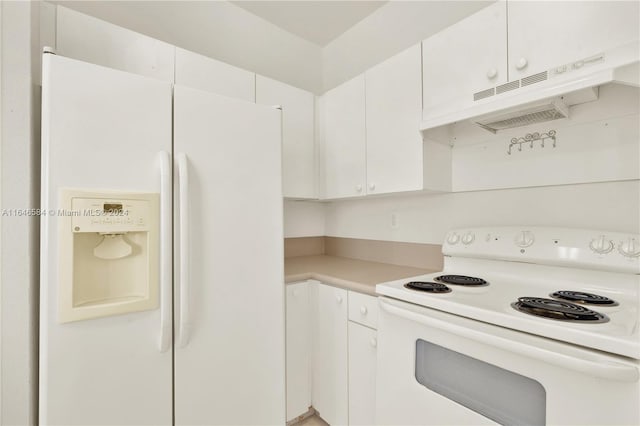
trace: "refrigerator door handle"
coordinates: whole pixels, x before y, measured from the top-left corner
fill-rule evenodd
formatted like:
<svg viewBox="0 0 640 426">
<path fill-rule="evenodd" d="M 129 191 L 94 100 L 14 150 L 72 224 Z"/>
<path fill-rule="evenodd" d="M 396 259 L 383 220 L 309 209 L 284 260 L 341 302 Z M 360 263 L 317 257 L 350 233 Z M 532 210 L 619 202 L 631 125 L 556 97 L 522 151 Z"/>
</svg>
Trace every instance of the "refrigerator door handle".
<svg viewBox="0 0 640 426">
<path fill-rule="evenodd" d="M 160 323 L 159 352 L 165 352 L 170 348 L 171 344 L 172 325 L 171 321 L 172 301 L 172 228 L 171 220 L 172 204 L 171 162 L 169 153 L 164 151 L 159 152 L 160 164 Z"/>
<path fill-rule="evenodd" d="M 188 162 L 186 154 L 180 152 L 177 156 L 178 166 L 179 188 L 180 193 L 179 198 L 180 217 L 179 226 L 180 271 L 179 276 L 180 284 L 180 307 L 178 345 L 180 347 L 185 347 L 189 341 L 191 324 L 189 308 L 190 278 L 189 274 L 190 270 L 189 259 L 189 237 L 190 233 L 189 222 L 189 183 Z"/>
</svg>

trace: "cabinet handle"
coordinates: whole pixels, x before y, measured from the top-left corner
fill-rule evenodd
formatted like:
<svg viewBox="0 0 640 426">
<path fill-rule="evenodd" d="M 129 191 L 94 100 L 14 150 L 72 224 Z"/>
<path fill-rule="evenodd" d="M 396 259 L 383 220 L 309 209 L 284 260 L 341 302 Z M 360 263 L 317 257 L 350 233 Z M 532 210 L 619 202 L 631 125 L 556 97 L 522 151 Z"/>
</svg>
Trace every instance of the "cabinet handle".
<svg viewBox="0 0 640 426">
<path fill-rule="evenodd" d="M 336 295 L 336 300 L 338 304 L 342 303 L 342 296 L 338 295 Z"/>
<path fill-rule="evenodd" d="M 362 185 L 359 184 L 355 186 L 355 188 L 357 192 L 361 192 L 363 188 Z"/>
<path fill-rule="evenodd" d="M 486 75 L 488 79 L 492 80 L 493 79 L 497 76 L 498 72 L 497 69 L 493 68 L 489 70 L 488 70 Z"/>
<path fill-rule="evenodd" d="M 377 348 L 377 339 L 375 338 L 371 338 L 370 341 L 370 345 L 375 348 L 376 346 Z"/>
<path fill-rule="evenodd" d="M 376 186 L 375 183 L 369 183 L 369 185 L 368 185 L 370 190 L 374 191 Z"/>
<path fill-rule="evenodd" d="M 362 315 L 366 315 L 368 311 L 366 306 L 361 306 L 360 311 L 360 312 Z"/>
<path fill-rule="evenodd" d="M 521 58 L 520 58 L 516 64 L 516 68 L 519 70 L 522 70 L 527 67 L 528 63 L 527 59 L 523 57 Z"/>
</svg>

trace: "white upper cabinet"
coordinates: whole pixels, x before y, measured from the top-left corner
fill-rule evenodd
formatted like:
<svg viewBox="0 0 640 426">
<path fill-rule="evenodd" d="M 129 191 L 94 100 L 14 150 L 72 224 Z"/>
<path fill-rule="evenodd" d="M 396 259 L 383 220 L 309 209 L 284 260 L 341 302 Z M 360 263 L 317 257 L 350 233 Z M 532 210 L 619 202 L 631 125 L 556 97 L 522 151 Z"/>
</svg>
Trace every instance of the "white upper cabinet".
<svg viewBox="0 0 640 426">
<path fill-rule="evenodd" d="M 324 162 L 324 194 L 326 198 L 339 198 L 365 195 L 366 173 L 366 158 L 365 154 L 366 146 L 365 119 L 365 75 L 361 75 L 325 93 L 320 100 Z"/>
<path fill-rule="evenodd" d="M 509 1 L 508 6 L 509 71 L 511 80 L 517 79 L 600 53 L 606 50 L 638 39 L 640 30 L 638 23 L 640 12 L 640 2 L 634 1 Z M 482 49 L 483 54 L 491 49 Z"/>
<path fill-rule="evenodd" d="M 423 41 L 423 100 L 425 116 L 434 108 L 452 100 L 470 98 L 474 93 L 507 82 L 507 36 L 506 1 L 499 1 L 485 8 Z"/>
<path fill-rule="evenodd" d="M 450 148 L 433 147 L 431 143 L 423 143 L 419 129 L 422 105 L 421 92 L 421 45 L 415 45 L 370 69 L 363 74 L 331 90 L 320 98 L 320 104 L 323 158 L 324 197 L 330 199 L 421 190 L 448 190 L 448 184 L 439 176 L 450 173 Z"/>
<path fill-rule="evenodd" d="M 482 99 L 482 91 L 512 81 L 582 59 L 639 39 L 638 17 L 640 13 L 640 3 L 636 1 L 505 1 L 501 0 L 485 8 L 423 41 L 423 117 L 427 118 L 432 115 L 451 112 L 477 96 Z"/>
<path fill-rule="evenodd" d="M 56 52 L 63 56 L 107 67 L 162 80 L 172 82 L 174 78 L 174 46 L 152 38 L 61 6 L 56 7 Z"/>
<path fill-rule="evenodd" d="M 309 199 L 317 198 L 317 175 L 314 121 L 315 107 L 315 96 L 311 93 L 257 74 L 256 79 L 256 103 L 282 106 L 283 119 L 283 195 L 288 198 Z"/>
<path fill-rule="evenodd" d="M 421 117 L 422 102 L 421 47 L 417 44 L 365 72 L 366 88 L 366 172 L 367 178 L 366 193 L 377 194 L 416 190 L 423 189 L 423 144 L 419 128 Z"/>
<path fill-rule="evenodd" d="M 175 58 L 175 83 L 181 85 L 251 102 L 255 102 L 255 74 L 246 70 L 232 66 L 223 62 L 182 49 L 176 47 Z"/>
</svg>

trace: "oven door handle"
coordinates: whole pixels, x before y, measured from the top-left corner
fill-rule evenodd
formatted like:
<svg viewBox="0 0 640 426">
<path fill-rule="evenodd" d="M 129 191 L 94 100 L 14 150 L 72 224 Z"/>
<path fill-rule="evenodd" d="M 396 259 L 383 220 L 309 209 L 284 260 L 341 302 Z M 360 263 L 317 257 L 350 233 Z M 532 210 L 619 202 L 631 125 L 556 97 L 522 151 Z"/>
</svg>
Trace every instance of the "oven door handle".
<svg viewBox="0 0 640 426">
<path fill-rule="evenodd" d="M 590 353 L 590 357 L 596 359 L 585 359 L 510 340 L 433 318 L 408 310 L 397 307 L 379 298 L 380 307 L 388 313 L 433 328 L 484 344 L 489 345 L 523 356 L 532 358 L 561 367 L 605 379 L 628 382 L 636 382 L 639 378 L 638 368 L 613 361 L 608 357 Z"/>
</svg>

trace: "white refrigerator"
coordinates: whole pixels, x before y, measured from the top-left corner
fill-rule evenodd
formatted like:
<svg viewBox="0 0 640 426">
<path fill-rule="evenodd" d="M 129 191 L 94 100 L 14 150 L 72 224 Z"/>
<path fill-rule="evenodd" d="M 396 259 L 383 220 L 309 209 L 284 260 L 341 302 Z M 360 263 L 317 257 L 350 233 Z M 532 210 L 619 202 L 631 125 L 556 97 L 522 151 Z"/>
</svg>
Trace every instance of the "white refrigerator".
<svg viewBox="0 0 640 426">
<path fill-rule="evenodd" d="M 39 408 L 40 423 L 55 425 L 193 425 L 234 424 L 268 425 L 285 423 L 285 368 L 283 246 L 281 173 L 281 111 L 55 55 L 43 55 L 42 129 L 41 262 Z"/>
</svg>

